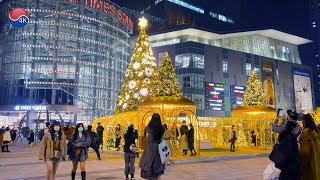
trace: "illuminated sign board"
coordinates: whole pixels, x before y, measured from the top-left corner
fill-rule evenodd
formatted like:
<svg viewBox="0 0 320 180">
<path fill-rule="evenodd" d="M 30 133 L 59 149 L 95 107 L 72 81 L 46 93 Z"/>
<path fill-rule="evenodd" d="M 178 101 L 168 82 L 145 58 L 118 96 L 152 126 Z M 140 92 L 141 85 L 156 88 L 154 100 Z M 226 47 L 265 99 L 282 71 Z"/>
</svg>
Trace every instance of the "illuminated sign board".
<svg viewBox="0 0 320 180">
<path fill-rule="evenodd" d="M 117 18 L 126 25 L 127 25 L 130 30 L 132 31 L 133 29 L 133 23 L 129 16 L 124 12 L 111 3 L 103 0 L 85 0 L 84 3 L 85 6 L 99 10 L 100 10 L 112 15 Z M 78 3 L 81 1 L 79 0 L 69 0 L 69 2 L 74 3 Z"/>
<path fill-rule="evenodd" d="M 231 94 L 230 92 L 232 104 L 231 104 L 233 109 L 234 108 L 238 106 L 242 105 L 244 97 L 244 95 L 246 87 L 244 86 L 231 85 L 230 88 Z"/>
<path fill-rule="evenodd" d="M 219 111 L 224 111 L 225 107 L 224 100 L 224 90 L 225 92 L 224 84 L 218 83 L 206 83 L 205 95 L 206 101 L 206 109 L 210 110 Z"/>
<path fill-rule="evenodd" d="M 42 111 L 40 110 L 45 111 L 47 110 L 47 106 L 39 105 L 30 105 L 32 106 L 28 105 L 17 105 L 19 106 L 15 106 L 15 110 L 18 111 L 31 111 L 29 110 Z"/>
</svg>

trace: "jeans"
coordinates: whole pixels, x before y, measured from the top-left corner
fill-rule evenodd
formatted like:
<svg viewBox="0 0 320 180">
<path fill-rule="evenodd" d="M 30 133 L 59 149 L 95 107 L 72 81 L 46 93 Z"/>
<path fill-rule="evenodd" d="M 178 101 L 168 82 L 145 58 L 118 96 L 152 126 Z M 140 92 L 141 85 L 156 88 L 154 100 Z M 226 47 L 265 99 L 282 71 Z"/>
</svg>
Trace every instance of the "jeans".
<svg viewBox="0 0 320 180">
<path fill-rule="evenodd" d="M 136 154 L 130 152 L 129 154 L 129 152 L 125 152 L 124 156 L 125 164 L 125 168 L 124 172 L 126 175 L 130 174 L 132 174 L 130 175 L 135 174 L 135 162 Z"/>
</svg>

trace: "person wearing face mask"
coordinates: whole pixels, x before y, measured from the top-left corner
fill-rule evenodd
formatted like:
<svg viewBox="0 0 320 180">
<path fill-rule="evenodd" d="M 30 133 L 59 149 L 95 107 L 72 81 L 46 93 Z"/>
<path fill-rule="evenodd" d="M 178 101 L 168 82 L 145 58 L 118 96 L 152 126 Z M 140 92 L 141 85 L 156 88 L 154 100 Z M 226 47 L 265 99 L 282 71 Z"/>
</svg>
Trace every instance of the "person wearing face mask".
<svg viewBox="0 0 320 180">
<path fill-rule="evenodd" d="M 40 147 L 39 150 L 39 158 L 40 160 L 44 160 L 46 167 L 47 170 L 46 175 L 46 180 L 54 180 L 55 178 L 56 173 L 60 160 L 66 157 L 67 146 L 66 139 L 62 131 L 61 130 L 61 126 L 59 122 L 54 122 L 49 128 L 47 133 L 45 133 L 41 141 Z"/>
<path fill-rule="evenodd" d="M 73 164 L 73 168 L 71 174 L 72 180 L 75 180 L 76 173 L 78 164 L 80 161 L 81 178 L 84 180 L 86 179 L 85 162 L 88 158 L 88 149 L 91 143 L 91 141 L 90 137 L 86 131 L 84 129 L 84 125 L 81 123 L 77 123 L 75 131 L 70 141 L 71 143 L 71 149 L 72 149 L 69 157 L 71 161 L 72 159 Z"/>
</svg>

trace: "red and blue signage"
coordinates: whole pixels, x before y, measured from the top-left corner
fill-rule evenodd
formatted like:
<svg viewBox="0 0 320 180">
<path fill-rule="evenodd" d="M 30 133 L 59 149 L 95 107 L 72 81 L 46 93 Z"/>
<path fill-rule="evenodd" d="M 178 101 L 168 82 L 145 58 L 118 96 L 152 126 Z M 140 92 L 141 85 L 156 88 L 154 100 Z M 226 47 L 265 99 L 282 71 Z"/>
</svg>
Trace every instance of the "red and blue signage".
<svg viewBox="0 0 320 180">
<path fill-rule="evenodd" d="M 16 8 L 12 9 L 9 13 L 9 17 L 11 25 L 18 28 L 22 28 L 26 26 L 29 22 L 29 13 L 26 9 L 22 8 Z"/>
<path fill-rule="evenodd" d="M 224 93 L 225 89 L 224 84 L 218 83 L 208 83 L 207 81 L 206 86 L 205 93 L 206 105 L 206 109 L 216 111 L 223 111 L 225 110 L 224 97 L 225 97 Z"/>
<path fill-rule="evenodd" d="M 232 108 L 234 108 L 242 105 L 244 97 L 244 95 L 246 87 L 244 86 L 231 85 L 230 88 L 231 94 L 230 92 L 232 104 Z"/>
</svg>

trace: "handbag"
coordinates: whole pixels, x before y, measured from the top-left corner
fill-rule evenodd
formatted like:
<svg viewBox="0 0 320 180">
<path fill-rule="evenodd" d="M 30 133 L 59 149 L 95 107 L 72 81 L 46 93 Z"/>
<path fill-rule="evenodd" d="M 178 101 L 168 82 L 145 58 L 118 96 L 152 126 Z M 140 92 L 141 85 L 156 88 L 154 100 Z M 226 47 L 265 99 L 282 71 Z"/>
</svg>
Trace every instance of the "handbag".
<svg viewBox="0 0 320 180">
<path fill-rule="evenodd" d="M 171 154 L 169 147 L 166 141 L 164 140 L 163 139 L 160 143 L 159 145 L 158 143 L 158 149 L 160 157 L 162 164 L 164 164 L 167 160 L 168 158 Z"/>
<path fill-rule="evenodd" d="M 54 150 L 54 154 L 53 158 L 60 159 L 61 157 L 61 151 Z"/>
<path fill-rule="evenodd" d="M 285 160 L 285 156 L 280 150 L 280 144 L 275 144 L 273 147 L 273 149 L 270 155 L 269 154 L 269 159 L 276 164 L 276 165 L 281 166 L 284 164 Z"/>
<path fill-rule="evenodd" d="M 276 168 L 274 163 L 272 162 L 270 162 L 267 166 L 263 173 L 263 179 L 266 180 L 277 180 L 279 177 L 281 170 L 280 170 L 277 168 Z"/>
<path fill-rule="evenodd" d="M 129 148 L 131 152 L 135 153 L 136 155 L 139 151 L 135 144 L 131 144 Z"/>
</svg>

